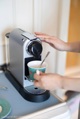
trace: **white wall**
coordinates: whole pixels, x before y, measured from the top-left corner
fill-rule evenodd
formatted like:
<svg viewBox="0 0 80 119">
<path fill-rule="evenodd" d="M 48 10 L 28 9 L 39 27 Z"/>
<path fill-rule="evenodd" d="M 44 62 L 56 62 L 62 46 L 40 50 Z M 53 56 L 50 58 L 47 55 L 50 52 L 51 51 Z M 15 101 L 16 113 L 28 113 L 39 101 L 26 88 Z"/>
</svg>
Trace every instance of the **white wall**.
<svg viewBox="0 0 80 119">
<path fill-rule="evenodd" d="M 70 0 L 0 0 L 0 36 L 0 65 L 2 65 L 6 62 L 5 47 L 5 35 L 6 33 L 11 31 L 12 29 L 17 27 L 22 29 L 33 33 L 34 31 L 38 31 L 42 32 L 59 37 L 64 40 L 67 41 L 68 23 L 69 14 L 69 10 Z M 62 73 L 63 75 L 65 66 L 65 61 L 66 55 L 60 52 L 58 52 L 54 49 L 52 48 L 48 45 L 44 43 L 43 46 L 44 50 L 43 51 L 43 58 L 44 56 L 48 50 L 51 52 L 50 55 L 47 60 L 48 64 L 48 72 L 53 72 Z M 60 63 L 63 61 L 63 64 Z"/>
</svg>

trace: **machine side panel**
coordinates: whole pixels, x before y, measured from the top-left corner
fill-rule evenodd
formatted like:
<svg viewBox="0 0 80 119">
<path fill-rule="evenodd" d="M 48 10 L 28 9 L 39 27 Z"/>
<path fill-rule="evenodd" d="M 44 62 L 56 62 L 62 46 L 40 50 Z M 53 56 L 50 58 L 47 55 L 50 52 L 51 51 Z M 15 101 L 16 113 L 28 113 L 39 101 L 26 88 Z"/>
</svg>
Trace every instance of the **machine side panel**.
<svg viewBox="0 0 80 119">
<path fill-rule="evenodd" d="M 20 29 L 17 28 L 15 29 L 10 33 L 9 38 L 10 40 L 11 38 L 15 40 L 14 41 L 23 46 L 24 43 L 26 39 L 25 40 L 24 36 L 20 35 L 25 31 L 23 31 Z"/>
<path fill-rule="evenodd" d="M 19 82 L 22 86 L 23 84 L 23 48 L 19 43 L 15 42 L 15 40 L 11 38 L 10 39 L 10 64 L 9 69 L 10 71 Z"/>
</svg>

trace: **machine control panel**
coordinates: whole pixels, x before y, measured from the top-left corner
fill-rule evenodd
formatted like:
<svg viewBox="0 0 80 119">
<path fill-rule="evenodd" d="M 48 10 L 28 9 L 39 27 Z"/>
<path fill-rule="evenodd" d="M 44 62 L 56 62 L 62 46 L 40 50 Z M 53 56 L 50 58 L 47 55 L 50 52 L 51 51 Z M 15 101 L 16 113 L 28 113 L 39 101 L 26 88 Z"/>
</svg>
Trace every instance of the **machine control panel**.
<svg viewBox="0 0 80 119">
<path fill-rule="evenodd" d="M 36 39 L 38 38 L 35 36 L 35 35 L 28 32 L 23 32 L 22 35 L 23 36 L 29 39 L 29 40 Z"/>
</svg>

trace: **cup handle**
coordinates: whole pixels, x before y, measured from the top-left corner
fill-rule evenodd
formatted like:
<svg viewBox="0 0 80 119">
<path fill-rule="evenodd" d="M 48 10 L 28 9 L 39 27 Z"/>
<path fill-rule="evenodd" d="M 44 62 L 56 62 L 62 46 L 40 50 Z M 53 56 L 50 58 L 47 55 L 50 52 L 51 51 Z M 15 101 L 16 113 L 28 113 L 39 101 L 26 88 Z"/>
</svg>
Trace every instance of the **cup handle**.
<svg viewBox="0 0 80 119">
<path fill-rule="evenodd" d="M 40 75 L 40 71 L 38 70 L 36 70 L 36 74 L 39 75 Z"/>
</svg>

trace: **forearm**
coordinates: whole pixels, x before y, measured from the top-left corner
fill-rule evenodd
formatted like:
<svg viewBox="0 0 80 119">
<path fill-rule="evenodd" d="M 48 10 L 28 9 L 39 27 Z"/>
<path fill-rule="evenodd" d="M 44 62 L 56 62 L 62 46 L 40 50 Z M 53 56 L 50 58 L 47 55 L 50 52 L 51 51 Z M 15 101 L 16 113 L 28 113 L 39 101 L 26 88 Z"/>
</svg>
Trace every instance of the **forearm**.
<svg viewBox="0 0 80 119">
<path fill-rule="evenodd" d="M 80 52 L 80 42 L 75 42 L 71 43 L 67 43 L 66 51 L 73 52 Z"/>
<path fill-rule="evenodd" d="M 73 78 L 63 77 L 62 80 L 61 87 L 66 90 L 69 90 L 76 91 L 80 92 L 80 78 Z"/>
</svg>

